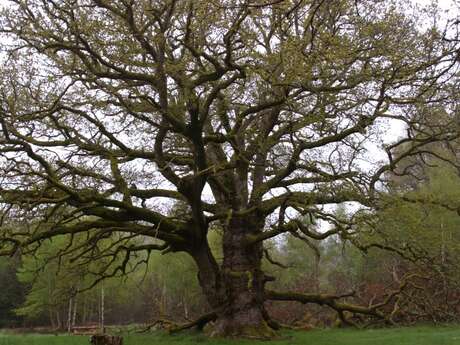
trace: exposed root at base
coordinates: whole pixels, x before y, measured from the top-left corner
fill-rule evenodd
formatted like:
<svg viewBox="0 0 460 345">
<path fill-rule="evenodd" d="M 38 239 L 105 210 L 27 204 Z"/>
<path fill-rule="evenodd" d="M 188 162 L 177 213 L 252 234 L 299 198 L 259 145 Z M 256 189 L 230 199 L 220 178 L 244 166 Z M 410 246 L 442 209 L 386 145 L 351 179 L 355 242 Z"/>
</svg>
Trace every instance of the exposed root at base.
<svg viewBox="0 0 460 345">
<path fill-rule="evenodd" d="M 274 329 L 268 326 L 268 324 L 264 322 L 261 324 L 256 326 L 248 325 L 234 325 L 225 320 L 221 321 L 217 321 L 215 325 L 208 331 L 208 335 L 213 338 L 231 338 L 242 339 L 265 340 L 269 340 L 277 338 L 277 334 Z"/>
<path fill-rule="evenodd" d="M 201 331 L 209 322 L 214 321 L 217 319 L 217 315 L 214 311 L 210 313 L 206 314 L 195 320 L 191 322 L 180 325 L 177 325 L 172 327 L 168 329 L 169 333 L 175 333 L 195 327 L 199 330 Z"/>
</svg>

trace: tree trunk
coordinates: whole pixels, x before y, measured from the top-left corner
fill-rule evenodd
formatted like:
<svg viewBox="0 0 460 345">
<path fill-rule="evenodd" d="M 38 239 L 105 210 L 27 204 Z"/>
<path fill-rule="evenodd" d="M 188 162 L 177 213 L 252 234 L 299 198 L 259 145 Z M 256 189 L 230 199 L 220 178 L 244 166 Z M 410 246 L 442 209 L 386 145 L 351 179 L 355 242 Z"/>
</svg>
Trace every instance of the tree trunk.
<svg viewBox="0 0 460 345">
<path fill-rule="evenodd" d="M 76 295 L 73 299 L 74 301 L 73 308 L 72 323 L 72 327 L 75 327 L 76 323 L 77 309 L 77 299 Z"/>
<path fill-rule="evenodd" d="M 57 329 L 62 329 L 62 325 L 61 320 L 60 310 L 58 309 L 56 309 L 56 321 Z"/>
<path fill-rule="evenodd" d="M 105 299 L 104 288 L 102 285 L 101 290 L 101 308 L 100 319 L 100 323 L 101 333 L 104 334 L 105 332 Z"/>
<path fill-rule="evenodd" d="M 194 250 L 191 254 L 198 268 L 198 280 L 204 294 L 212 309 L 216 311 L 220 309 L 223 305 L 222 282 L 221 276 L 218 264 L 215 259 L 211 251 L 207 242 L 205 241 L 202 245 Z"/>
<path fill-rule="evenodd" d="M 72 329 L 72 315 L 73 299 L 71 298 L 69 298 L 68 311 L 67 325 L 67 329 L 68 333 L 70 333 Z"/>
<path fill-rule="evenodd" d="M 53 330 L 56 329 L 56 324 L 53 311 L 50 307 L 48 311 L 49 313 L 49 318 L 51 327 Z"/>
<path fill-rule="evenodd" d="M 83 297 L 83 309 L 81 319 L 81 324 L 85 325 L 87 320 L 88 308 L 88 304 L 87 302 L 88 298 L 86 294 L 84 294 Z"/>
<path fill-rule="evenodd" d="M 217 278 L 215 273 L 209 273 L 209 266 L 207 272 L 204 271 L 205 267 L 198 265 L 200 270 L 199 276 L 201 285 L 211 305 L 217 313 L 218 317 L 211 331 L 211 336 L 222 337 L 238 337 L 260 339 L 272 338 L 275 334 L 273 330 L 268 325 L 265 319 L 264 303 L 264 286 L 266 278 L 261 268 L 263 249 L 262 245 L 258 244 L 248 247 L 242 245 L 246 235 L 257 233 L 261 228 L 260 224 L 245 217 L 232 217 L 229 222 L 224 232 L 223 241 L 223 249 L 224 259 L 220 273 Z M 220 280 L 213 286 L 213 279 Z"/>
</svg>

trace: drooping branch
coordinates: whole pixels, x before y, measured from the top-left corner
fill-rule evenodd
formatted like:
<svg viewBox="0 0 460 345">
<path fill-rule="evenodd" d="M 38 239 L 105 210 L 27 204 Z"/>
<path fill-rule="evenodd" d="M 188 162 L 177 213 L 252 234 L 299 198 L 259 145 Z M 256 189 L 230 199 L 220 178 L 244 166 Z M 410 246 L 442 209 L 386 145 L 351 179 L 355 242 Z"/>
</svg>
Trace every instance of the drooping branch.
<svg viewBox="0 0 460 345">
<path fill-rule="evenodd" d="M 394 322 L 380 309 L 391 303 L 395 297 L 399 295 L 406 286 L 406 281 L 404 281 L 397 290 L 390 292 L 382 302 L 368 306 L 362 306 L 340 301 L 342 299 L 354 296 L 356 292 L 352 292 L 341 295 L 319 294 L 311 294 L 291 292 L 266 291 L 266 299 L 274 301 L 289 301 L 298 302 L 304 304 L 315 304 L 327 306 L 337 312 L 342 321 L 349 323 L 351 322 L 344 317 L 344 312 L 348 312 L 352 314 L 360 314 L 375 318 L 390 324 Z"/>
<path fill-rule="evenodd" d="M 216 312 L 211 312 L 209 313 L 204 315 L 200 317 L 193 321 L 179 325 L 173 326 L 168 329 L 168 332 L 174 334 L 172 333 L 177 333 L 182 331 L 185 330 L 196 327 L 199 330 L 203 330 L 203 329 L 208 323 L 216 320 L 218 316 Z"/>
</svg>

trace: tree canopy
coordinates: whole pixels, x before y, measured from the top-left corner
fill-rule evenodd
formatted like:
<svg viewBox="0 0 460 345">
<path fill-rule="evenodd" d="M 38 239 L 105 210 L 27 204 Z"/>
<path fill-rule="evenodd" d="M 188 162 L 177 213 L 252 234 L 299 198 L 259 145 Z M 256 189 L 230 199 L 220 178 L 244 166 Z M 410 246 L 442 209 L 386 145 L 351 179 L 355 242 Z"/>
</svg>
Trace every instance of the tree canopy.
<svg viewBox="0 0 460 345">
<path fill-rule="evenodd" d="M 60 255 L 81 256 L 83 260 L 110 260 L 99 273 L 101 278 L 123 274 L 138 263 L 145 262 L 144 251 L 185 252 L 192 257 L 198 268 L 198 279 L 216 319 L 213 335 L 270 337 L 276 327 L 263 306 L 266 299 L 325 304 L 343 316 L 344 311 L 385 318 L 380 309 L 385 303 L 362 307 L 339 302 L 342 296 L 315 294 L 305 295 L 264 290 L 271 278 L 262 271 L 263 242 L 283 234 L 297 235 L 307 240 L 322 240 L 335 235 L 358 244 L 361 223 L 379 225 L 368 221 L 380 206 L 392 170 L 404 175 L 411 169 L 397 170 L 407 158 L 431 156 L 444 159 L 432 148 L 436 142 L 447 146 L 458 139 L 459 55 L 458 20 L 440 20 L 436 7 L 420 10 L 404 8 L 404 2 L 333 0 L 226 1 L 128 0 L 11 0 L 0 16 L 0 27 L 5 40 L 0 88 L 0 190 L 4 214 L 0 236 L 2 254 L 33 253 L 47 240 L 59 235 L 69 235 Z M 217 261 L 208 243 L 208 232 L 222 228 L 222 261 Z M 352 217 L 340 218 L 326 206 L 351 203 L 358 206 Z M 389 142 L 384 129 L 403 123 L 406 135 Z M 307 224 L 302 217 L 322 222 L 324 232 Z M 444 115 L 428 123 L 429 115 L 441 109 Z M 169 211 L 174 203 L 184 205 L 179 213 Z M 389 246 L 378 244 L 379 248 L 400 251 Z M 447 206 L 460 211 L 455 201 Z M 381 149 L 382 158 L 371 152 Z M 109 238 L 112 245 L 102 246 Z"/>
</svg>

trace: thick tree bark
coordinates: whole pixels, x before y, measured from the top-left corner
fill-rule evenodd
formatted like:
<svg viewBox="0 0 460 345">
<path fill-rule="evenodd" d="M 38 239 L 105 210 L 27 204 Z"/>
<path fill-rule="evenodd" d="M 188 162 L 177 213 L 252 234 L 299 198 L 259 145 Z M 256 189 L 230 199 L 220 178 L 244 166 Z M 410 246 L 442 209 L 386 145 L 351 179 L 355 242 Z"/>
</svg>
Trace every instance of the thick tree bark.
<svg viewBox="0 0 460 345">
<path fill-rule="evenodd" d="M 219 310 L 223 304 L 224 299 L 223 290 L 223 284 L 219 266 L 215 259 L 206 240 L 203 244 L 191 252 L 191 254 L 198 268 L 198 280 L 202 290 L 211 308 L 215 311 Z"/>
<path fill-rule="evenodd" d="M 258 243 L 248 247 L 242 245 L 247 235 L 258 231 L 261 227 L 259 222 L 247 217 L 231 217 L 225 229 L 223 239 L 223 251 L 224 257 L 221 269 L 217 276 L 209 273 L 209 268 L 201 263 L 199 276 L 201 285 L 208 298 L 209 302 L 217 314 L 217 319 L 210 332 L 212 336 L 221 337 L 240 337 L 265 339 L 274 337 L 274 330 L 268 326 L 263 304 L 264 300 L 264 286 L 266 278 L 261 268 L 261 263 L 263 252 L 262 244 Z M 216 277 L 217 285 L 211 286 Z"/>
</svg>

